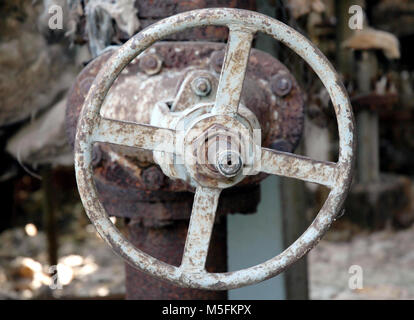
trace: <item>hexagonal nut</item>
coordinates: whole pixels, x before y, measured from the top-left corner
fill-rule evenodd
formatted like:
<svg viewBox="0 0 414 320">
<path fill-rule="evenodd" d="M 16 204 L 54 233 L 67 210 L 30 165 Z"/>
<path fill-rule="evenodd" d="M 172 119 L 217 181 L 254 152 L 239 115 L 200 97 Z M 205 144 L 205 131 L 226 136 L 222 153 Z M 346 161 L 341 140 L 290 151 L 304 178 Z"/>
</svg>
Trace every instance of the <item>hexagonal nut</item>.
<svg viewBox="0 0 414 320">
<path fill-rule="evenodd" d="M 233 150 L 239 150 L 241 147 L 241 142 L 235 134 L 230 131 L 225 127 L 219 124 L 214 124 L 199 135 L 195 137 L 191 143 L 192 153 L 196 160 L 200 164 L 204 164 L 209 169 L 213 172 L 217 172 L 216 163 L 217 158 L 217 154 L 221 151 L 228 150 L 229 148 Z"/>
<path fill-rule="evenodd" d="M 208 95 L 211 91 L 212 90 L 212 86 L 210 80 L 206 77 L 196 77 L 191 83 L 191 87 L 193 91 L 196 95 L 200 97 L 204 97 Z"/>
<path fill-rule="evenodd" d="M 148 75 L 153 75 L 158 74 L 161 70 L 163 61 L 162 60 L 160 56 L 155 53 L 148 53 L 150 54 L 146 54 L 139 58 L 139 69 Z"/>
<path fill-rule="evenodd" d="M 289 94 L 293 87 L 292 80 L 287 74 L 285 74 L 279 73 L 281 74 L 277 74 L 271 78 L 271 88 L 273 92 L 274 93 L 279 96 L 282 97 L 288 94 Z"/>
</svg>

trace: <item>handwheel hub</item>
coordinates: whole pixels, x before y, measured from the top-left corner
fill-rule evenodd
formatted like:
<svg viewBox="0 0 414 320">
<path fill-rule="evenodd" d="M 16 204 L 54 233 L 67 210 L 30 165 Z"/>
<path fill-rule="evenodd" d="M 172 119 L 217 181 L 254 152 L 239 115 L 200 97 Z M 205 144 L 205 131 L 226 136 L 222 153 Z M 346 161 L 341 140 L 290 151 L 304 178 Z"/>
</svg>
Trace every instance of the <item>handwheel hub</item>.
<svg viewBox="0 0 414 320">
<path fill-rule="evenodd" d="M 227 188 L 236 184 L 249 174 L 254 163 L 254 154 L 253 131 L 231 116 L 224 115 L 216 116 L 207 114 L 196 120 L 194 124 L 186 133 L 184 140 L 184 161 L 189 174 L 194 181 L 198 184 L 207 187 Z"/>
<path fill-rule="evenodd" d="M 172 129 L 178 133 L 175 143 L 176 155 L 163 152 L 154 152 L 154 160 L 160 167 L 165 175 L 173 179 L 183 179 L 195 187 L 200 185 L 205 187 L 222 188 L 228 188 L 240 182 L 248 175 L 258 174 L 255 168 L 259 162 L 261 142 L 262 138 L 260 124 L 253 112 L 240 103 L 239 113 L 235 115 L 216 115 L 212 113 L 213 103 L 198 104 L 189 109 L 182 112 L 171 112 L 165 104 L 159 103 L 153 112 L 151 118 L 151 124 Z"/>
</svg>

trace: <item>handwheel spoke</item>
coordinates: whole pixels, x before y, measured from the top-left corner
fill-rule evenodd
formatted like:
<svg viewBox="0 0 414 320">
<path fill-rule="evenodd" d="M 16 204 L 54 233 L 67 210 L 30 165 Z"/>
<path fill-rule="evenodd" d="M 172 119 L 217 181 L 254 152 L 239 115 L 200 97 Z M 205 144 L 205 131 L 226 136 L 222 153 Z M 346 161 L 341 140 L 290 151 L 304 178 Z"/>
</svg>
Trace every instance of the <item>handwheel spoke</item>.
<svg viewBox="0 0 414 320">
<path fill-rule="evenodd" d="M 215 105 L 213 109 L 213 113 L 218 114 L 233 114 L 237 112 L 242 90 L 253 37 L 253 32 L 247 29 L 235 28 L 230 27 L 230 29 L 226 51 L 217 91 Z"/>
<path fill-rule="evenodd" d="M 175 131 L 170 129 L 161 128 L 143 124 L 139 124 L 101 118 L 99 124 L 94 133 L 93 138 L 94 142 L 101 142 L 139 148 L 156 151 L 175 152 L 174 148 L 175 140 Z"/>
<path fill-rule="evenodd" d="M 260 171 L 271 174 L 293 178 L 309 182 L 317 183 L 332 188 L 335 184 L 337 169 L 336 164 L 331 162 L 319 161 L 306 157 L 265 148 L 262 148 L 261 163 L 261 167 Z"/>
<path fill-rule="evenodd" d="M 197 187 L 196 191 L 186 240 L 181 268 L 185 270 L 200 271 L 204 270 L 209 247 L 210 240 L 213 228 L 217 206 L 221 189 L 216 189 L 204 187 Z"/>
</svg>

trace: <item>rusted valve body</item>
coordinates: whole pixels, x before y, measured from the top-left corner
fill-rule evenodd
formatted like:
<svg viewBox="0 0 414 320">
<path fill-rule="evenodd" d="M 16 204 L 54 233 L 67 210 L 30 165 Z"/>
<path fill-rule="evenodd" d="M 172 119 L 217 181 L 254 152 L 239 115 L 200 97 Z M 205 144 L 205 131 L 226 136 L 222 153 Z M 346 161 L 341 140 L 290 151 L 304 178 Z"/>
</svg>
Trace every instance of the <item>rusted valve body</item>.
<svg viewBox="0 0 414 320">
<path fill-rule="evenodd" d="M 172 180 L 165 176 L 159 167 L 153 163 L 152 153 L 143 150 L 136 154 L 127 149 L 112 145 L 98 144 L 94 150 L 94 174 L 101 201 L 110 215 L 128 218 L 129 237 L 135 246 L 171 264 L 179 264 L 182 252 L 193 200 L 193 188 L 180 180 Z M 206 96 L 199 96 L 184 83 L 191 73 L 207 73 L 218 78 L 223 61 L 225 44 L 205 42 L 165 42 L 156 44 L 135 60 L 123 71 L 112 87 L 101 111 L 104 117 L 149 124 L 151 112 L 158 101 L 176 102 L 178 110 L 187 107 L 201 99 L 215 101 L 215 85 Z M 261 145 L 271 147 L 277 141 L 284 141 L 285 151 L 293 151 L 301 136 L 304 116 L 302 95 L 296 82 L 285 66 L 268 54 L 252 49 L 242 98 L 245 105 L 254 113 L 263 129 Z M 213 233 L 207 265 L 212 272 L 226 272 L 226 223 L 220 216 L 229 213 L 254 213 L 260 198 L 259 182 L 265 175 L 247 177 L 240 185 L 223 191 L 217 213 L 219 222 Z M 127 297 L 132 298 L 226 298 L 226 292 L 209 292 L 192 289 L 179 288 L 139 272 L 127 265 Z M 112 54 L 110 50 L 88 64 L 78 77 L 69 95 L 67 114 L 67 129 L 70 140 L 73 145 L 78 116 L 89 89 L 96 75 Z M 274 80 L 279 77 L 290 80 L 291 90 L 282 96 L 278 94 Z M 180 92 L 180 100 L 175 100 Z"/>
<path fill-rule="evenodd" d="M 101 111 L 102 116 L 112 119 L 142 123 L 149 123 L 151 113 L 158 101 L 174 101 L 186 76 L 194 70 L 204 70 L 219 76 L 223 55 L 224 44 L 203 42 L 165 42 L 156 44 L 135 60 L 123 71 L 110 90 Z M 130 218 L 144 217 L 165 224 L 168 220 L 185 219 L 189 217 L 189 213 L 183 213 L 180 206 L 167 205 L 168 210 L 161 212 L 145 212 L 145 205 L 137 207 L 135 202 L 169 202 L 173 201 L 188 202 L 189 208 L 193 198 L 185 193 L 194 190 L 191 186 L 179 180 L 169 180 L 153 162 L 152 152 L 134 150 L 111 145 L 100 144 L 94 149 L 95 178 L 103 201 L 113 215 Z M 276 141 L 284 141 L 289 148 L 288 152 L 292 152 L 300 140 L 303 124 L 303 103 L 300 90 L 294 78 L 290 74 L 287 68 L 270 55 L 253 49 L 251 55 L 242 97 L 247 108 L 254 113 L 263 129 L 262 136 L 262 146 L 269 147 Z M 95 76 L 112 53 L 107 52 L 90 63 L 79 75 L 69 95 L 67 114 L 67 125 L 68 135 L 73 144 L 78 115 L 89 89 Z M 258 198 L 253 197 L 251 205 L 238 205 L 233 201 L 223 201 L 221 211 L 225 213 L 234 212 L 254 212 Z M 292 87 L 289 93 L 281 97 L 271 90 L 275 75 L 283 75 L 291 81 Z M 257 188 L 257 183 L 265 176 L 264 175 L 251 176 L 242 181 L 236 188 L 249 194 L 251 190 Z M 162 63 L 159 72 L 148 75 L 141 60 L 148 61 L 149 56 Z M 224 191 L 224 198 L 227 192 L 231 198 L 232 190 Z M 184 94 L 196 96 L 193 91 Z M 214 91 L 209 99 L 214 100 Z M 127 205 L 129 198 L 132 205 Z"/>
</svg>

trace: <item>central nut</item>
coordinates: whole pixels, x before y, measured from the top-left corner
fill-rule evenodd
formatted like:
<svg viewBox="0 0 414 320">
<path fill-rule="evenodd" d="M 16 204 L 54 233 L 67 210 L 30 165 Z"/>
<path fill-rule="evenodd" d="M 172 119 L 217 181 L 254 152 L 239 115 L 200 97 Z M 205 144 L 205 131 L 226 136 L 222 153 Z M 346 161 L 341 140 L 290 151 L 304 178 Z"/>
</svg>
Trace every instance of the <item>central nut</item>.
<svg viewBox="0 0 414 320">
<path fill-rule="evenodd" d="M 252 133 L 250 129 L 243 121 L 227 115 L 217 115 L 208 114 L 200 116 L 199 120 L 189 127 L 185 133 L 183 144 L 184 148 L 183 153 L 183 158 L 185 166 L 194 184 L 215 188 L 228 188 L 239 183 L 250 173 L 253 145 Z"/>
<path fill-rule="evenodd" d="M 240 171 L 242 169 L 243 163 L 242 159 L 239 153 L 231 150 L 227 150 L 223 152 L 222 152 L 217 155 L 216 166 L 217 169 L 223 176 L 228 177 L 233 177 L 237 175 Z"/>
</svg>

